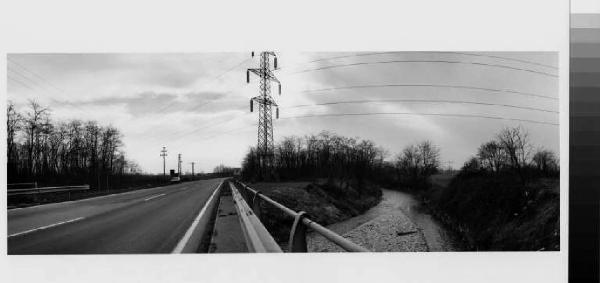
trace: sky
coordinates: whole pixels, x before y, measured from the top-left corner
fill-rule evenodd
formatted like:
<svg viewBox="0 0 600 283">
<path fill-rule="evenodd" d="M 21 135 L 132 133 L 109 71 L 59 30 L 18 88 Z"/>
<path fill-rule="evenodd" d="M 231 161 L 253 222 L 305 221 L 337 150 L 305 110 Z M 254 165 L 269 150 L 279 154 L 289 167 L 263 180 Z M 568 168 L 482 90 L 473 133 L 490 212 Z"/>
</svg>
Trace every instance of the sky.
<svg viewBox="0 0 600 283">
<path fill-rule="evenodd" d="M 479 145 L 492 139 L 504 127 L 522 126 L 528 133 L 534 148 L 544 148 L 559 153 L 557 53 L 548 52 L 283 52 L 277 54 L 280 70 L 273 71 L 282 84 L 282 96 L 276 94 L 277 86 L 273 84 L 273 95 L 280 109 L 280 119 L 273 119 L 275 142 L 292 135 L 301 136 L 327 131 L 346 136 L 372 140 L 389 152 L 388 159 L 392 160 L 405 146 L 429 139 L 441 149 L 442 165 L 458 168 L 475 153 Z M 28 99 L 33 99 L 50 108 L 53 121 L 64 121 L 72 119 L 96 120 L 101 124 L 114 126 L 123 133 L 124 150 L 128 158 L 138 163 L 145 172 L 162 173 L 161 148 L 167 148 L 167 170 L 177 168 L 177 154 L 182 154 L 184 173 L 191 170 L 191 162 L 195 162 L 196 172 L 210 172 L 218 164 L 239 168 L 248 149 L 256 144 L 258 112 L 250 113 L 249 99 L 259 94 L 258 78 L 254 76 L 246 84 L 246 69 L 259 67 L 258 57 L 246 53 L 50 54 L 8 54 L 8 99 L 14 102 L 20 111 L 26 111 Z M 324 105 L 314 104 L 361 101 L 362 102 Z M 371 114 L 343 116 L 338 114 Z"/>
</svg>

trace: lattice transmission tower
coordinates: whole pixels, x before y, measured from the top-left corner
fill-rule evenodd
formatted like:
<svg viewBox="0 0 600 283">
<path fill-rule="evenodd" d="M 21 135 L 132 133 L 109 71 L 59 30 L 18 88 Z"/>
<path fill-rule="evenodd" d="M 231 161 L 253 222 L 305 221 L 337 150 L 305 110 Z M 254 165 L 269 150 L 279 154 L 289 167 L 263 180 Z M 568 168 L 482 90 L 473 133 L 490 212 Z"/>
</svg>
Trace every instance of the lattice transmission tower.
<svg viewBox="0 0 600 283">
<path fill-rule="evenodd" d="M 276 107 L 276 118 L 279 118 L 279 109 L 277 104 L 271 95 L 271 83 L 275 81 L 278 85 L 278 92 L 281 96 L 281 84 L 272 71 L 277 70 L 277 58 L 275 53 L 271 51 L 260 52 L 260 68 L 247 69 L 247 83 L 250 83 L 250 73 L 257 75 L 260 79 L 259 88 L 260 86 L 260 94 L 250 99 L 250 111 L 253 112 L 254 102 L 258 103 L 259 109 L 259 118 L 257 138 L 257 152 L 260 158 L 260 162 L 263 167 L 269 167 L 272 162 L 274 154 L 273 129 L 272 120 L 272 108 Z M 273 56 L 273 68 L 272 70 L 270 60 Z M 254 57 L 254 51 L 251 56 Z"/>
</svg>

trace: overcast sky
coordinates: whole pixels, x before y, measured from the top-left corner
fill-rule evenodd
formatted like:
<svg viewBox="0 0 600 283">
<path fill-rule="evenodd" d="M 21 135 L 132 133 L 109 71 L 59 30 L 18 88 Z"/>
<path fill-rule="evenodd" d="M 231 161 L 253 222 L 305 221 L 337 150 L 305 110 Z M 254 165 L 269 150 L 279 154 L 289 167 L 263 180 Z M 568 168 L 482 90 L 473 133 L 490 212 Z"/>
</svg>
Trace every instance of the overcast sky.
<svg viewBox="0 0 600 283">
<path fill-rule="evenodd" d="M 458 167 L 475 153 L 480 144 L 493 138 L 503 127 L 521 125 L 527 130 L 534 145 L 559 152 L 559 126 L 506 119 L 521 119 L 558 124 L 558 113 L 502 106 L 447 103 L 401 102 L 361 103 L 298 107 L 293 106 L 341 101 L 402 99 L 445 100 L 499 104 L 558 111 L 558 100 L 518 94 L 514 92 L 558 98 L 558 86 L 556 53 L 512 52 L 477 53 L 409 52 L 375 54 L 322 52 L 318 53 L 278 53 L 280 70 L 275 72 L 283 86 L 281 96 L 273 95 L 280 106 L 280 120 L 274 120 L 274 134 L 276 142 L 285 136 L 315 134 L 325 130 L 348 136 L 370 139 L 389 150 L 391 159 L 407 145 L 428 139 L 440 147 L 442 162 Z M 12 54 L 8 56 L 8 97 L 23 111 L 29 98 L 51 107 L 53 120 L 89 119 L 117 127 L 123 134 L 126 154 L 147 172 L 162 173 L 161 147 L 166 146 L 168 151 L 167 168 L 176 168 L 177 154 L 182 154 L 184 172 L 191 170 L 190 162 L 196 162 L 196 171 L 210 172 L 219 164 L 238 167 L 249 147 L 256 144 L 257 112 L 249 113 L 249 99 L 258 94 L 258 80 L 254 76 L 247 85 L 245 69 L 258 67 L 258 58 L 251 58 L 249 53 L 121 54 Z M 306 91 L 349 86 L 386 85 L 390 84 L 463 86 L 510 91 L 504 92 L 478 89 L 414 86 L 340 89 L 317 92 Z M 295 118 L 290 117 L 342 113 L 414 113 L 410 114 L 383 114 L 367 116 L 342 116 Z M 420 115 L 424 113 L 497 117 L 502 119 Z M 322 68 L 335 65 L 350 65 L 333 68 Z M 311 61 L 339 56 L 330 60 Z"/>
</svg>

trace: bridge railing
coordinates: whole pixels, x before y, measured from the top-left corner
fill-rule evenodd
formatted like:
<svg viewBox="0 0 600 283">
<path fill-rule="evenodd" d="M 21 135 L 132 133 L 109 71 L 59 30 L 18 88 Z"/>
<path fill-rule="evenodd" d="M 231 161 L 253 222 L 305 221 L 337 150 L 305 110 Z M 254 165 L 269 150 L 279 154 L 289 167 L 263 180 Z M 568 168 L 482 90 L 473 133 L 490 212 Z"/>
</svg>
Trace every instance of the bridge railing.
<svg viewBox="0 0 600 283">
<path fill-rule="evenodd" d="M 65 186 L 43 187 L 38 187 L 19 189 L 7 189 L 8 196 L 21 195 L 27 195 L 47 193 L 60 192 L 67 192 L 74 191 L 89 190 L 91 186 L 87 185 L 82 185 L 78 186 Z M 10 186 L 15 184 L 9 184 Z"/>
<path fill-rule="evenodd" d="M 309 219 L 304 211 L 297 212 L 285 206 L 241 182 L 237 182 L 243 189 L 243 193 L 245 197 L 257 218 L 260 219 L 261 215 L 261 203 L 264 202 L 280 210 L 290 217 L 295 218 L 289 236 L 288 251 L 293 252 L 308 252 L 306 236 L 308 228 L 321 235 L 325 238 L 349 252 L 370 252 L 368 249 L 356 244 L 336 233 Z"/>
</svg>

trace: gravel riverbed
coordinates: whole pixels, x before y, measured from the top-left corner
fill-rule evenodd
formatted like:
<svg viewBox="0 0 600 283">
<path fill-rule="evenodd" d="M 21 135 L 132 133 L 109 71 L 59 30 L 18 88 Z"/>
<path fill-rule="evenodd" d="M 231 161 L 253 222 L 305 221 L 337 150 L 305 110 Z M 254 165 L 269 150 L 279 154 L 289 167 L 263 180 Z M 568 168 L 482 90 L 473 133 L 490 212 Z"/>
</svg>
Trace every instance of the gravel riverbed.
<svg viewBox="0 0 600 283">
<path fill-rule="evenodd" d="M 331 230 L 370 250 L 377 252 L 414 252 L 437 251 L 450 251 L 455 250 L 453 239 L 443 227 L 421 208 L 420 203 L 410 195 L 402 192 L 383 189 L 382 201 L 377 205 L 361 215 L 327 226 Z M 310 252 L 342 252 L 343 250 L 323 237 L 315 233 L 310 233 L 307 240 L 308 248 Z"/>
</svg>

